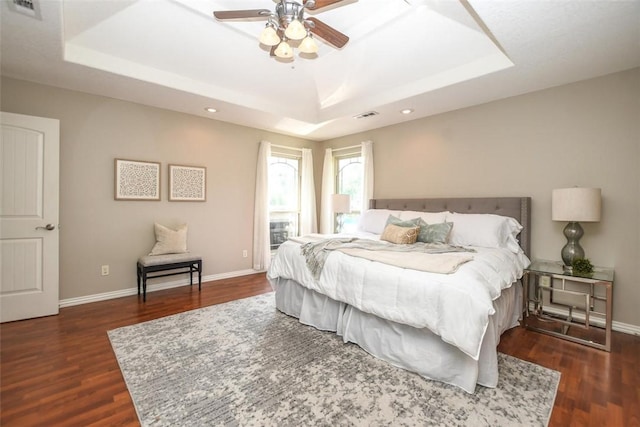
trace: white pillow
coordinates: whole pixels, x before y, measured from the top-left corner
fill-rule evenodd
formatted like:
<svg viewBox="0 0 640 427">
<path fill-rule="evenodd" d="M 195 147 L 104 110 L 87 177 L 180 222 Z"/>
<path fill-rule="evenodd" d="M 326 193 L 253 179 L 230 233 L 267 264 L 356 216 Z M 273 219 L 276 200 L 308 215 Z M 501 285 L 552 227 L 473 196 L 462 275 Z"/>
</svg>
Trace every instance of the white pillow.
<svg viewBox="0 0 640 427">
<path fill-rule="evenodd" d="M 149 255 L 157 255 L 168 254 L 183 253 L 187 253 L 187 224 L 180 225 L 177 230 L 170 229 L 160 224 L 156 223 L 154 224 L 156 239 L 156 243 Z"/>
<path fill-rule="evenodd" d="M 404 220 L 408 220 L 413 219 L 418 217 L 423 219 L 427 224 L 432 224 L 441 223 L 445 222 L 448 212 L 445 211 L 441 212 L 431 212 L 409 211 L 401 211 L 399 217 L 400 219 Z"/>
<path fill-rule="evenodd" d="M 386 225 L 386 221 L 390 215 L 398 216 L 400 211 L 384 209 L 369 209 L 362 213 L 360 216 L 358 224 L 358 231 L 362 231 L 381 235 Z"/>
<path fill-rule="evenodd" d="M 506 248 L 518 254 L 521 250 L 516 237 L 523 227 L 514 218 L 491 214 L 470 214 L 448 213 L 446 222 L 453 222 L 453 226 L 448 243 L 455 245 Z"/>
</svg>

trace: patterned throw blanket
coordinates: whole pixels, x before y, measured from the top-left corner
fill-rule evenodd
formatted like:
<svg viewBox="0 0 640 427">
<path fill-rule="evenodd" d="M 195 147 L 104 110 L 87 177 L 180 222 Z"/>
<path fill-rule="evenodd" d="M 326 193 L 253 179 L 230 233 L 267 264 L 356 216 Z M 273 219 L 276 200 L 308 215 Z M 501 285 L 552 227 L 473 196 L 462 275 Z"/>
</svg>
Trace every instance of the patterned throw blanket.
<svg viewBox="0 0 640 427">
<path fill-rule="evenodd" d="M 312 241 L 301 245 L 301 253 L 305 258 L 307 266 L 315 279 L 319 278 L 327 258 L 332 251 L 340 251 L 348 255 L 359 257 L 403 268 L 407 268 L 436 273 L 449 274 L 455 272 L 459 266 L 473 259 L 469 252 L 476 252 L 472 249 L 444 244 L 424 243 L 420 242 L 407 245 L 392 245 L 373 240 L 356 238 L 331 238 L 318 241 Z"/>
</svg>

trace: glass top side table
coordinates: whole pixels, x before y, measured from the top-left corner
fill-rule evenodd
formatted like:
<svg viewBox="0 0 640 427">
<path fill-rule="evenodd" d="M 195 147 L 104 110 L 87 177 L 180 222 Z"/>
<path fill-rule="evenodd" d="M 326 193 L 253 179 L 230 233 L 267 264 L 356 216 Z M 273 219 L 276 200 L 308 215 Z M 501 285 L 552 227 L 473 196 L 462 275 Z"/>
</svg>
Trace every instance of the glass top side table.
<svg viewBox="0 0 640 427">
<path fill-rule="evenodd" d="M 530 266 L 526 268 L 523 276 L 524 292 L 524 309 L 523 324 L 529 329 L 600 349 L 610 351 L 611 345 L 612 299 L 614 272 L 613 268 L 595 267 L 593 273 L 585 275 L 565 271 L 562 262 L 543 260 L 533 260 Z"/>
<path fill-rule="evenodd" d="M 576 273 L 568 272 L 564 270 L 564 264 L 560 261 L 553 261 L 534 259 L 527 270 L 544 274 L 550 274 L 561 275 L 569 278 L 586 279 L 613 282 L 614 276 L 614 270 L 610 268 L 600 267 L 594 267 L 594 271 L 588 275 L 583 275 Z"/>
</svg>

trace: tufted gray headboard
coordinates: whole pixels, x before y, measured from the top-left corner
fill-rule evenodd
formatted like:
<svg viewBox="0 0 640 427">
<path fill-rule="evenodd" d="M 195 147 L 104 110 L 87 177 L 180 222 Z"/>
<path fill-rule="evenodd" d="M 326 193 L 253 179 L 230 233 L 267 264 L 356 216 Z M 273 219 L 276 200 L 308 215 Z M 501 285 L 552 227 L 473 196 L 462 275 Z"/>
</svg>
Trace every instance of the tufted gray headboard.
<svg viewBox="0 0 640 427">
<path fill-rule="evenodd" d="M 530 257 L 531 197 L 497 197 L 495 198 L 436 198 L 414 199 L 371 199 L 369 207 L 373 209 L 407 210 L 427 212 L 436 212 L 447 211 L 461 213 L 471 213 L 492 214 L 513 217 L 524 227 L 519 236 L 520 244 L 526 255 Z"/>
</svg>

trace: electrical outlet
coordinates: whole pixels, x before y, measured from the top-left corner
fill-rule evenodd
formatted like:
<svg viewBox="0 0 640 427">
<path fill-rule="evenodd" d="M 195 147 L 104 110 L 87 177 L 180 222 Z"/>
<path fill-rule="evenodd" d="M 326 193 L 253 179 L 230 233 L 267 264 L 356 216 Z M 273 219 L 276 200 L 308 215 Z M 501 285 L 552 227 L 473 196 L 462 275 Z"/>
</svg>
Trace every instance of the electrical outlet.
<svg viewBox="0 0 640 427">
<path fill-rule="evenodd" d="M 551 277 L 549 276 L 540 276 L 539 281 L 540 286 L 549 287 L 551 286 Z"/>
<path fill-rule="evenodd" d="M 242 256 L 245 258 L 249 257 L 248 256 L 248 252 L 247 250 L 243 250 L 242 252 Z"/>
<path fill-rule="evenodd" d="M 101 275 L 104 276 L 109 275 L 109 265 L 102 265 L 101 268 Z"/>
</svg>

